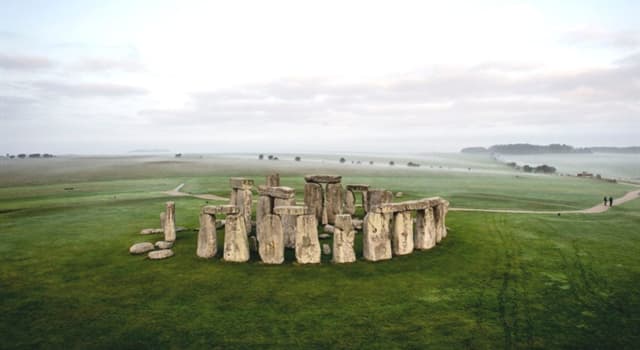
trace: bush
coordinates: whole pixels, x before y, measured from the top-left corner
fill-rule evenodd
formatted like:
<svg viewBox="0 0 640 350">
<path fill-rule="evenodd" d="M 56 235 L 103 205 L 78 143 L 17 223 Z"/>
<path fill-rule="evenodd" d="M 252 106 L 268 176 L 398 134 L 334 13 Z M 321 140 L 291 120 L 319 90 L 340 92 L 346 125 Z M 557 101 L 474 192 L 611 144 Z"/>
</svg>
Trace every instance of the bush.
<svg viewBox="0 0 640 350">
<path fill-rule="evenodd" d="M 341 157 L 339 161 L 341 162 L 339 163 L 345 163 L 346 161 L 347 160 L 343 157 L 342 158 Z"/>
<path fill-rule="evenodd" d="M 297 156 L 295 157 L 295 161 L 299 161 L 297 162 L 301 161 L 301 157 Z"/>
<path fill-rule="evenodd" d="M 264 155 L 262 154 L 261 153 L 258 157 L 259 160 L 263 160 L 264 159 Z"/>
<path fill-rule="evenodd" d="M 390 161 L 389 164 L 391 166 L 395 165 L 395 162 L 394 161 Z"/>
</svg>

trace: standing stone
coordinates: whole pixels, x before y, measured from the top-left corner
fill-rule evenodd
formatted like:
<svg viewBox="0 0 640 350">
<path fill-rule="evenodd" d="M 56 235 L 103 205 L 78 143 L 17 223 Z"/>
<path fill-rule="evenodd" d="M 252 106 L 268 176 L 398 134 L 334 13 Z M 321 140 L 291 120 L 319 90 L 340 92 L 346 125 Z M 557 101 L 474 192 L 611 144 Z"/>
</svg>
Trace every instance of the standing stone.
<svg viewBox="0 0 640 350">
<path fill-rule="evenodd" d="M 248 232 L 250 232 L 252 227 L 251 222 L 252 195 L 251 189 L 247 188 L 242 189 L 238 189 L 237 192 L 236 203 L 234 204 L 240 208 L 240 214 L 244 217 L 245 223 L 245 227 Z"/>
<path fill-rule="evenodd" d="M 333 249 L 333 257 L 332 261 L 335 263 L 348 263 L 355 262 L 356 258 L 354 248 L 355 233 L 350 215 L 341 214 L 336 216 L 336 221 L 334 230 Z"/>
<path fill-rule="evenodd" d="M 295 242 L 296 236 L 296 215 L 280 215 L 280 217 L 283 229 L 284 240 L 284 244 L 286 248 L 296 248 Z M 275 198 L 274 203 L 274 207 L 286 206 L 290 206 L 295 205 L 295 198 L 286 199 L 280 198 Z"/>
<path fill-rule="evenodd" d="M 362 192 L 362 207 L 365 213 L 369 212 L 368 211 L 369 206 L 368 195 L 368 190 Z"/>
<path fill-rule="evenodd" d="M 274 173 L 276 174 L 273 174 L 266 176 L 266 186 L 272 187 L 276 187 L 280 186 L 280 177 L 278 173 Z"/>
<path fill-rule="evenodd" d="M 244 262 L 248 261 L 250 257 L 248 240 L 244 217 L 240 214 L 226 215 L 223 258 L 223 260 L 231 262 Z"/>
<path fill-rule="evenodd" d="M 232 205 L 237 205 L 237 202 L 238 190 L 234 188 L 232 188 L 230 195 L 230 199 L 229 204 Z"/>
<path fill-rule="evenodd" d="M 331 224 L 335 223 L 335 216 L 342 213 L 343 199 L 343 189 L 341 183 L 329 183 L 326 188 L 325 199 L 325 205 L 327 213 L 327 222 Z"/>
<path fill-rule="evenodd" d="M 166 203 L 165 225 L 164 227 L 164 240 L 172 242 L 176 240 L 176 235 L 175 212 L 175 203 L 171 201 L 167 202 Z"/>
<path fill-rule="evenodd" d="M 391 241 L 389 235 L 389 224 L 384 214 L 370 212 L 364 217 L 363 230 L 363 255 L 366 260 L 373 261 L 392 259 L 392 252 Z"/>
<path fill-rule="evenodd" d="M 443 238 L 446 237 L 446 232 L 445 217 L 448 210 L 448 202 L 442 201 L 434 208 L 434 219 L 436 231 L 436 243 L 440 243 Z"/>
<path fill-rule="evenodd" d="M 354 215 L 355 213 L 355 195 L 353 191 L 349 190 L 348 189 L 345 193 L 344 204 L 344 213 L 347 214 Z"/>
<path fill-rule="evenodd" d="M 256 226 L 260 222 L 265 215 L 272 214 L 273 206 L 273 201 L 271 197 L 263 195 L 260 195 L 258 199 L 257 205 L 256 208 Z"/>
<path fill-rule="evenodd" d="M 442 210 L 441 221 L 440 225 L 442 233 L 441 234 L 443 239 L 447 237 L 446 217 L 449 207 L 449 202 L 445 200 L 443 200 Z"/>
<path fill-rule="evenodd" d="M 297 262 L 301 264 L 320 263 L 321 259 L 321 253 L 320 244 L 318 239 L 317 222 L 315 215 L 302 215 L 297 217 L 295 241 L 295 251 Z"/>
<path fill-rule="evenodd" d="M 305 204 L 309 209 L 311 213 L 315 215 L 317 220 L 322 223 L 323 211 L 323 190 L 321 184 L 311 183 L 306 183 L 304 189 L 304 200 Z"/>
<path fill-rule="evenodd" d="M 427 250 L 433 248 L 436 244 L 436 235 L 437 237 L 434 215 L 434 208 L 433 206 L 423 210 L 417 210 L 416 214 L 416 224 L 414 238 L 415 249 L 422 250 Z"/>
<path fill-rule="evenodd" d="M 392 192 L 381 189 L 370 189 L 367 194 L 367 212 L 370 212 L 373 208 L 385 203 L 391 203 L 393 196 Z"/>
<path fill-rule="evenodd" d="M 160 227 L 164 232 L 164 228 L 166 221 L 166 214 L 165 212 L 161 212 L 160 215 Z"/>
<path fill-rule="evenodd" d="M 215 223 L 216 219 L 214 215 L 204 214 L 206 213 L 201 213 L 199 218 L 200 226 L 198 235 L 197 250 L 197 256 L 203 258 L 211 258 L 215 256 L 217 252 L 217 248 L 216 225 Z"/>
<path fill-rule="evenodd" d="M 257 237 L 259 245 L 259 254 L 263 262 L 267 264 L 281 264 L 284 260 L 284 238 L 282 224 L 279 216 L 277 215 L 269 214 L 264 217 L 262 221 L 258 224 L 260 226 Z"/>
<path fill-rule="evenodd" d="M 414 248 L 413 231 L 413 222 L 411 216 L 411 211 L 394 212 L 393 221 L 392 239 L 393 253 L 396 255 L 404 255 L 412 253 Z"/>
</svg>

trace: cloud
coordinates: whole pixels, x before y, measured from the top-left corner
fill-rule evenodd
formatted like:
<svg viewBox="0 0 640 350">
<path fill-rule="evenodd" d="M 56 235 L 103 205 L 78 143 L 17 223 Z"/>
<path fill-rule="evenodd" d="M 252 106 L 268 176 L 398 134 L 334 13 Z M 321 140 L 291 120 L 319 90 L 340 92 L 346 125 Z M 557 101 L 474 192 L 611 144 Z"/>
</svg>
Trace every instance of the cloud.
<svg viewBox="0 0 640 350">
<path fill-rule="evenodd" d="M 626 49 L 635 49 L 640 47 L 640 31 L 616 31 L 595 27 L 582 27 L 567 31 L 562 37 L 565 42 L 576 45 Z"/>
<path fill-rule="evenodd" d="M 44 95 L 50 95 L 72 97 L 76 98 L 89 97 L 130 97 L 148 94 L 147 89 L 128 85 L 108 83 L 80 83 L 74 84 L 50 81 L 41 81 L 33 83 L 33 87 Z"/>
<path fill-rule="evenodd" d="M 48 58 L 43 56 L 15 55 L 11 55 L 0 53 L 0 69 L 25 71 L 38 70 L 46 69 L 54 67 L 55 63 Z"/>
<path fill-rule="evenodd" d="M 71 65 L 72 70 L 84 72 L 97 72 L 114 71 L 137 72 L 144 70 L 144 65 L 137 60 L 124 58 L 122 59 L 114 59 L 98 57 L 93 57 L 91 58 L 85 58 Z"/>
</svg>

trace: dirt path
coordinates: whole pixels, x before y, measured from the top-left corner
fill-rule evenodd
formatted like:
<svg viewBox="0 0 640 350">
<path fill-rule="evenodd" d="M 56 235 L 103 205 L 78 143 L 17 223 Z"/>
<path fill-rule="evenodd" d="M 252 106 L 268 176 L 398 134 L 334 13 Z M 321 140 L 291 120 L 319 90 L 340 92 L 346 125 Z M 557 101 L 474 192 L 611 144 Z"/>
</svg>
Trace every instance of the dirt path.
<svg viewBox="0 0 640 350">
<path fill-rule="evenodd" d="M 228 200 L 228 198 L 222 197 L 216 195 L 208 194 L 191 194 L 183 192 L 180 191 L 184 185 L 184 183 L 182 183 L 172 190 L 164 192 L 163 193 L 168 195 L 171 196 L 176 196 L 183 197 L 187 196 L 201 199 L 210 200 Z"/>
<path fill-rule="evenodd" d="M 601 203 L 590 208 L 579 210 L 564 210 L 548 211 L 499 209 L 458 208 L 454 207 L 449 208 L 450 211 L 485 212 L 498 213 L 529 214 L 582 214 L 593 214 L 606 212 L 610 207 Z M 200 194 L 200 195 L 181 192 L 184 182 L 172 190 L 164 192 L 166 194 L 170 196 L 176 196 L 183 197 L 187 196 L 207 200 L 218 200 L 227 201 L 228 198 L 210 194 Z M 629 192 L 620 198 L 614 199 L 613 206 L 617 206 L 632 200 L 640 198 L 640 188 Z"/>
</svg>

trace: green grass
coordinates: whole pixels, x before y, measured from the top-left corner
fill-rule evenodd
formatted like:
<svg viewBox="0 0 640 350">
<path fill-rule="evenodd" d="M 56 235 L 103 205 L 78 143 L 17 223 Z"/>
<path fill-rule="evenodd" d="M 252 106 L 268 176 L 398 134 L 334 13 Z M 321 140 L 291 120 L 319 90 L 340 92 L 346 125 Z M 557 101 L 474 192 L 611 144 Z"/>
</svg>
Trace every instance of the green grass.
<svg viewBox="0 0 640 350">
<path fill-rule="evenodd" d="M 294 265 L 291 251 L 284 266 L 261 265 L 255 256 L 248 264 L 229 264 L 216 259 L 205 261 L 195 256 L 197 231 L 179 232 L 173 259 L 154 261 L 128 254 L 128 247 L 135 242 L 161 240 L 161 236 L 139 236 L 139 229 L 158 226 L 158 214 L 168 198 L 160 193 L 184 182 L 186 192 L 228 194 L 228 178 L 216 172 L 213 176 L 186 176 L 159 172 L 139 180 L 105 179 L 75 182 L 0 188 L 0 348 L 345 348 L 385 349 L 400 348 L 636 348 L 640 326 L 640 294 L 636 288 L 640 279 L 640 200 L 597 215 L 521 215 L 451 212 L 447 218 L 450 236 L 434 249 L 379 263 L 369 263 L 361 260 L 361 244 L 357 244 L 358 263 L 345 265 L 324 264 L 316 266 Z M 347 174 L 344 183 L 365 183 L 406 193 L 404 199 L 443 194 L 457 206 L 521 208 L 582 208 L 598 203 L 601 193 L 625 193 L 629 187 L 560 177 L 517 177 L 513 176 L 427 173 L 372 176 Z M 196 228 L 198 211 L 205 201 L 191 198 L 171 198 L 176 201 L 178 225 Z M 299 176 L 287 175 L 281 181 L 300 190 L 304 180 Z M 218 230 L 218 246 L 222 250 L 223 230 Z"/>
</svg>

